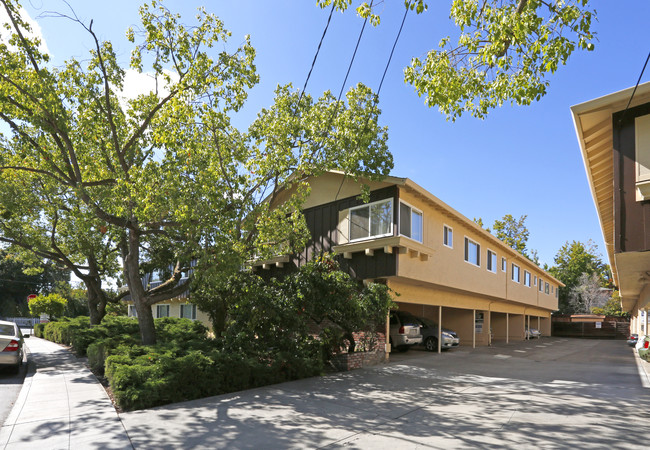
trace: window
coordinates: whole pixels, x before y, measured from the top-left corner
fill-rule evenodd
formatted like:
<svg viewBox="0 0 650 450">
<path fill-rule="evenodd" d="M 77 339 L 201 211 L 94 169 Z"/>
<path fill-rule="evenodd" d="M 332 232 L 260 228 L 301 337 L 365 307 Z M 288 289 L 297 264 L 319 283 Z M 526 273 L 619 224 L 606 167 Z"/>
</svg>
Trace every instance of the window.
<svg viewBox="0 0 650 450">
<path fill-rule="evenodd" d="M 423 227 L 422 212 L 419 211 L 406 204 L 401 202 L 400 204 L 399 227 L 401 235 L 408 237 L 419 242 L 422 242 L 422 229 Z"/>
<path fill-rule="evenodd" d="M 543 292 L 543 282 L 541 278 L 539 278 L 538 284 L 540 293 L 542 290 Z"/>
<path fill-rule="evenodd" d="M 488 249 L 487 252 L 487 270 L 491 272 L 496 273 L 497 267 L 497 254 L 492 251 Z"/>
<path fill-rule="evenodd" d="M 501 268 L 502 272 L 506 272 L 507 268 L 507 263 L 506 258 L 502 258 L 501 264 Z"/>
<path fill-rule="evenodd" d="M 556 288 L 555 293 L 555 297 L 558 298 L 558 294 L 559 288 Z"/>
<path fill-rule="evenodd" d="M 465 238 L 465 251 L 464 253 L 465 257 L 465 261 L 466 261 L 480 267 L 480 245 L 477 243 L 466 237 Z"/>
<path fill-rule="evenodd" d="M 524 285 L 527 285 L 525 286 L 530 287 L 531 285 L 531 275 L 528 271 L 524 271 Z"/>
<path fill-rule="evenodd" d="M 635 118 L 635 170 L 636 194 L 636 201 L 650 200 L 650 115 L 644 115 Z"/>
<path fill-rule="evenodd" d="M 153 282 L 157 282 L 162 281 L 162 277 L 163 277 L 162 271 L 158 270 L 154 270 L 151 275 L 151 277 L 150 281 Z"/>
<path fill-rule="evenodd" d="M 136 311 L 135 305 L 129 305 L 128 308 L 128 316 L 131 317 L 137 317 L 137 309 Z"/>
<path fill-rule="evenodd" d="M 391 198 L 384 200 L 361 206 L 350 209 L 350 241 L 391 235 L 393 222 L 393 202 Z"/>
<path fill-rule="evenodd" d="M 196 318 L 196 305 L 187 303 L 189 304 L 186 304 L 180 305 L 180 317 L 183 318 L 187 318 L 193 320 L 197 319 Z"/>
<path fill-rule="evenodd" d="M 448 247 L 453 248 L 453 229 L 445 225 L 443 228 L 443 244 Z"/>
<path fill-rule="evenodd" d="M 545 284 L 545 293 L 548 294 L 549 294 L 549 284 L 547 281 Z"/>
<path fill-rule="evenodd" d="M 165 317 L 169 317 L 169 306 L 171 305 L 157 305 L 156 308 L 156 317 L 159 318 Z"/>
<path fill-rule="evenodd" d="M 537 276 L 534 276 L 534 278 L 533 285 L 536 286 L 537 284 Z"/>
<path fill-rule="evenodd" d="M 512 280 L 516 282 L 516 283 L 520 283 L 520 267 L 513 263 L 512 266 L 512 275 L 511 273 Z"/>
</svg>

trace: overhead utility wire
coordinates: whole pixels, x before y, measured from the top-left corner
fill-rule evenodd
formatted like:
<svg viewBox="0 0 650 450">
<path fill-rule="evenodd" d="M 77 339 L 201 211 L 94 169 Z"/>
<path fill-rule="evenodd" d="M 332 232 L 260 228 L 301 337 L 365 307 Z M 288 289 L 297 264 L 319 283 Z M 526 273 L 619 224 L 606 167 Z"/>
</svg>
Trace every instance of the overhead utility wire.
<svg viewBox="0 0 650 450">
<path fill-rule="evenodd" d="M 327 22 L 320 40 L 315 54 L 310 68 L 301 92 L 298 102 L 297 107 L 299 107 L 300 103 L 305 91 L 312 72 L 313 70 L 318 56 L 324 39 L 328 29 L 332 16 L 333 12 L 335 8 L 335 3 L 333 2 Z"/>
<path fill-rule="evenodd" d="M 393 56 L 394 52 L 402 31 L 409 9 L 405 7 L 405 12 L 399 29 L 395 39 L 387 62 L 376 94 L 377 99 L 382 88 L 385 77 Z M 342 188 L 345 178 L 344 176 L 337 192 L 335 199 L 338 199 L 338 197 Z M 365 132 L 369 122 L 371 116 L 368 116 L 363 131 Z"/>
<path fill-rule="evenodd" d="M 639 76 L 634 89 L 625 109 L 624 110 L 618 122 L 620 126 L 626 113 L 633 99 L 637 89 L 639 85 L 649 60 L 650 60 L 650 52 L 649 52 L 642 70 Z"/>
<path fill-rule="evenodd" d="M 367 15 L 363 23 L 354 51 L 349 64 L 348 69 L 340 90 L 337 100 L 337 102 L 340 101 L 346 83 L 354 61 L 360 42 L 366 26 L 368 19 Z M 372 9 L 374 0 L 372 0 L 370 4 L 369 8 Z M 335 108 L 335 115 L 336 113 L 338 108 Z M 338 102 L 337 105 L 338 107 Z"/>
</svg>

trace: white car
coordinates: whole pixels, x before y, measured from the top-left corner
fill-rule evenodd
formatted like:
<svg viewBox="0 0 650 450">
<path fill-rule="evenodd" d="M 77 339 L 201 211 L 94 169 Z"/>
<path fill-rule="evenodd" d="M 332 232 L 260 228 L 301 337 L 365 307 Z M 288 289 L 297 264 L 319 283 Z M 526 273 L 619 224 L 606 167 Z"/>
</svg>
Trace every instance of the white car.
<svg viewBox="0 0 650 450">
<path fill-rule="evenodd" d="M 525 338 L 527 339 L 536 338 L 540 338 L 541 336 L 541 334 L 539 330 L 532 328 L 528 329 L 530 328 L 526 327 L 525 332 Z"/>
<path fill-rule="evenodd" d="M 400 311 L 390 311 L 390 341 L 391 347 L 401 352 L 406 352 L 412 345 L 421 344 L 423 339 L 421 333 L 421 325 L 417 318 L 408 312 Z"/>
<path fill-rule="evenodd" d="M 29 335 L 23 336 L 19 328 L 14 322 L 0 321 L 0 366 L 7 366 L 17 373 L 23 362 L 24 354 L 23 346 L 24 342 L 23 337 L 29 337 Z"/>
</svg>

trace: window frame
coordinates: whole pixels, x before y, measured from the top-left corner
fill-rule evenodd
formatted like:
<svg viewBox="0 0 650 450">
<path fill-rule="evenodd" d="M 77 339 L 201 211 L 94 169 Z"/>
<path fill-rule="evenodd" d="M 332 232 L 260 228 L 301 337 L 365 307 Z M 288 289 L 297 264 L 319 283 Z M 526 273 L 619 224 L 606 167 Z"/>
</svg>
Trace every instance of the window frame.
<svg viewBox="0 0 650 450">
<path fill-rule="evenodd" d="M 197 310 L 196 305 L 188 302 L 185 303 L 180 305 L 180 310 L 179 315 L 180 313 L 180 318 L 187 318 L 191 320 L 196 320 Z M 183 308 L 188 306 L 191 307 L 191 317 L 184 317 L 183 312 Z"/>
<path fill-rule="evenodd" d="M 443 224 L 443 245 L 449 248 L 453 248 L 453 228 L 445 224 Z"/>
<path fill-rule="evenodd" d="M 168 304 L 162 304 L 160 305 L 156 305 L 156 318 L 159 318 L 170 317 L 170 305 Z M 168 315 L 162 315 L 161 317 L 160 313 L 161 307 L 166 307 L 166 314 Z"/>
<path fill-rule="evenodd" d="M 519 284 L 521 283 L 521 270 L 520 266 L 519 266 L 513 262 L 512 264 L 511 262 L 511 280 Z M 515 281 L 515 273 L 517 274 L 517 278 Z M 515 271 L 515 267 L 517 270 Z"/>
<path fill-rule="evenodd" d="M 372 202 L 367 203 L 349 208 L 348 213 L 348 236 L 350 237 L 349 242 L 359 242 L 367 240 L 380 238 L 394 235 L 394 221 L 395 217 L 394 204 L 394 198 L 392 197 L 387 198 Z M 390 203 L 391 211 L 390 230 L 386 234 L 371 235 L 372 225 L 371 207 L 374 205 L 387 202 Z M 352 228 L 353 224 L 352 219 L 352 212 L 364 208 L 368 208 L 369 227 L 368 231 L 369 235 L 364 237 L 352 239 Z"/>
<path fill-rule="evenodd" d="M 547 282 L 545 282 L 545 291 L 544 289 L 545 294 L 549 295 L 549 283 Z"/>
<path fill-rule="evenodd" d="M 481 267 L 481 251 L 479 243 L 464 235 L 464 261 L 476 267 Z M 470 245 L 469 247 L 470 242 L 476 246 L 476 257 L 477 263 L 472 262 L 468 258 L 470 253 L 469 251 Z"/>
<path fill-rule="evenodd" d="M 423 215 L 423 211 L 406 202 L 400 199 L 399 202 L 400 206 L 398 210 L 398 231 L 400 236 L 403 236 L 413 240 L 416 242 L 423 243 L 423 232 L 424 226 Z M 406 235 L 402 233 L 402 212 L 401 205 L 406 206 L 410 211 L 410 232 L 411 236 Z M 419 229 L 420 238 L 419 240 L 413 237 L 413 213 L 419 214 L 420 218 L 420 231 Z"/>
<path fill-rule="evenodd" d="M 532 277 L 530 272 L 524 269 L 524 285 L 530 288 L 531 286 L 531 279 Z"/>
<path fill-rule="evenodd" d="M 488 248 L 487 250 L 486 259 L 486 269 L 491 273 L 497 274 L 498 254 L 492 250 Z"/>
<path fill-rule="evenodd" d="M 507 259 L 504 257 L 502 257 L 501 260 L 501 268 L 502 272 L 507 273 Z"/>
<path fill-rule="evenodd" d="M 538 280 L 538 288 L 539 292 L 543 292 L 543 281 L 541 277 Z"/>
</svg>

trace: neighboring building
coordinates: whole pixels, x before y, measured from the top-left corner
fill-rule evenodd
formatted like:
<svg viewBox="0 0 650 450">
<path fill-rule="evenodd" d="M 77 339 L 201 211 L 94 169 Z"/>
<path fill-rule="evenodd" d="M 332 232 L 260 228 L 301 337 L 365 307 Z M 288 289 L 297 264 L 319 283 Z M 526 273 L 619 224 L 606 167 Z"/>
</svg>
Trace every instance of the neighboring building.
<svg viewBox="0 0 650 450">
<path fill-rule="evenodd" d="M 154 318 L 170 317 L 185 318 L 193 320 L 198 320 L 208 327 L 211 327 L 209 316 L 195 305 L 190 302 L 190 292 L 188 288 L 183 294 L 156 304 L 151 307 Z M 154 271 L 153 273 L 145 275 L 142 280 L 144 285 L 153 288 L 159 285 L 163 282 L 160 271 Z M 127 297 L 126 301 L 128 305 L 128 317 L 137 317 L 136 309 L 134 305 Z M 187 281 L 187 277 L 184 276 L 178 283 L 183 283 Z"/>
<path fill-rule="evenodd" d="M 524 340 L 526 326 L 539 329 L 546 337 L 551 333 L 551 312 L 557 310 L 559 281 L 485 230 L 407 178 L 386 177 L 382 182 L 370 182 L 370 203 L 364 204 L 359 198 L 359 184 L 337 172 L 330 172 L 310 180 L 311 194 L 303 208 L 312 238 L 304 251 L 297 255 L 283 255 L 256 264 L 257 270 L 268 270 L 269 275 L 298 267 L 322 252 L 337 252 L 343 268 L 359 279 L 384 283 L 400 295 L 396 299 L 400 309 L 428 317 L 457 332 L 463 346 L 487 345 L 493 340 Z"/>
<path fill-rule="evenodd" d="M 571 109 L 591 191 L 598 214 L 615 285 L 619 287 L 622 310 L 631 313 L 631 333 L 643 333 L 648 329 L 647 314 L 643 314 L 650 306 L 650 83 L 639 85 L 632 99 L 633 88 L 621 91 L 574 106 Z"/>
</svg>

